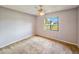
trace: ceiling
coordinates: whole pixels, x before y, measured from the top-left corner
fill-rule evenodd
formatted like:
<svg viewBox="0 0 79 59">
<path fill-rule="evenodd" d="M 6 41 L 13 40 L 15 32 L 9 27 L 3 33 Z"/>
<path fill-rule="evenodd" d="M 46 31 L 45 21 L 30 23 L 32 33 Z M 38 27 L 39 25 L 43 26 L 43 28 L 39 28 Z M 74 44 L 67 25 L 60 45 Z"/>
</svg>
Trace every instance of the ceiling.
<svg viewBox="0 0 79 59">
<path fill-rule="evenodd" d="M 9 8 L 15 10 L 26 13 L 33 15 L 37 15 L 37 11 L 38 5 L 3 5 L 3 7 Z M 78 7 L 78 5 L 43 5 L 43 9 L 45 10 L 45 13 L 49 13 L 58 11 L 70 9 Z"/>
</svg>

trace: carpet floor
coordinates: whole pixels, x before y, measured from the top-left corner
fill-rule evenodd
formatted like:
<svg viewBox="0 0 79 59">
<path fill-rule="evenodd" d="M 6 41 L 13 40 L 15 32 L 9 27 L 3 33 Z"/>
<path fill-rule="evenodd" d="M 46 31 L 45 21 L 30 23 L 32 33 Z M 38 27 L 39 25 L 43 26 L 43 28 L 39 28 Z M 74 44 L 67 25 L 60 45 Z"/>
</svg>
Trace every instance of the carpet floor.
<svg viewBox="0 0 79 59">
<path fill-rule="evenodd" d="M 3 54 L 71 54 L 72 52 L 68 47 L 62 44 L 52 41 L 42 37 L 34 36 L 28 39 L 26 39 L 17 43 L 15 43 L 9 46 L 5 47 L 1 49 L 0 48 L 0 53 Z"/>
</svg>

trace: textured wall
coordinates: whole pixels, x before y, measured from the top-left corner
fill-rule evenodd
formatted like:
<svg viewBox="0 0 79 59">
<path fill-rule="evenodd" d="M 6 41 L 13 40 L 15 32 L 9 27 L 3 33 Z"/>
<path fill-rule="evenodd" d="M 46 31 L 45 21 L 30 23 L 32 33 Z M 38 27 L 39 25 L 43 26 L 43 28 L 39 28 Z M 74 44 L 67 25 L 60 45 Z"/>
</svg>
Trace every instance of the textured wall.
<svg viewBox="0 0 79 59">
<path fill-rule="evenodd" d="M 79 7 L 78 9 L 78 13 L 77 11 L 78 15 L 78 33 L 77 31 L 78 35 L 77 33 L 78 39 L 77 43 L 78 41 L 78 47 L 79 45 Z"/>
<path fill-rule="evenodd" d="M 37 28 L 36 34 L 43 36 L 49 37 L 55 39 L 68 42 L 72 43 L 76 43 L 77 45 L 77 40 L 76 33 L 77 35 L 76 30 L 76 9 L 72 9 L 70 10 L 66 10 L 58 12 L 52 13 L 47 14 L 46 17 L 58 16 L 60 20 L 59 21 L 59 31 L 53 31 L 45 30 L 44 27 L 44 22 L 43 24 L 44 20 L 44 17 L 39 16 L 41 17 L 37 17 L 37 19 L 36 24 L 37 22 L 36 30 Z"/>
<path fill-rule="evenodd" d="M 35 17 L 30 15 L 19 12 L 11 10 L 6 8 L 0 7 L 0 47 L 2 47 L 7 45 L 13 42 L 19 41 L 18 40 L 23 38 L 26 37 L 30 36 L 34 34 L 34 28 L 33 30 L 34 26 L 34 21 Z"/>
</svg>

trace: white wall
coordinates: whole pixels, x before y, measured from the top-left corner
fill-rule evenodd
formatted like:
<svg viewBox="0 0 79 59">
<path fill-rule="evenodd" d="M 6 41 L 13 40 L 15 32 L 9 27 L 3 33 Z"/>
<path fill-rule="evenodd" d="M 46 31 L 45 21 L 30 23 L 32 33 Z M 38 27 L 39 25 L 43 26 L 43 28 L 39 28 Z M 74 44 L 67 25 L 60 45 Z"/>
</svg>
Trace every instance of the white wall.
<svg viewBox="0 0 79 59">
<path fill-rule="evenodd" d="M 78 10 L 78 35 L 77 33 L 78 39 L 78 47 L 79 45 L 79 7 Z"/>
<path fill-rule="evenodd" d="M 26 14 L 15 11 L 1 7 L 0 8 L 0 48 L 5 46 L 9 44 L 17 41 L 25 37 L 26 37 L 30 36 L 34 34 L 34 21 L 35 17 L 31 15 Z"/>
<path fill-rule="evenodd" d="M 77 35 L 76 30 L 76 9 L 70 9 L 72 10 L 67 10 L 58 12 L 52 13 L 46 15 L 47 17 L 58 16 L 60 18 L 59 23 L 59 31 L 49 31 L 44 29 L 44 22 L 43 24 L 44 20 L 44 17 L 39 16 L 41 17 L 37 17 L 37 19 L 36 24 L 37 22 L 36 31 L 37 29 L 36 34 L 39 35 L 43 36 L 48 37 L 62 41 L 65 41 L 71 43 L 75 43 L 76 45 L 77 41 L 77 38 L 76 33 Z"/>
</svg>

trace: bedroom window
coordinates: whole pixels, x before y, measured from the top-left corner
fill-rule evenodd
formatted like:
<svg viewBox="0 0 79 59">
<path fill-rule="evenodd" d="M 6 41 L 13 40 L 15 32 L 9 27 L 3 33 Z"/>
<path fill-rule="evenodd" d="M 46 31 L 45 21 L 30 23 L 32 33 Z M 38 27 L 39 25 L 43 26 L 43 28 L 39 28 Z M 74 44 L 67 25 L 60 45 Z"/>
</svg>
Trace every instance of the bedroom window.
<svg viewBox="0 0 79 59">
<path fill-rule="evenodd" d="M 47 30 L 59 31 L 59 17 L 48 17 L 50 18 L 46 18 L 44 21 L 44 26 L 46 30 Z"/>
</svg>

